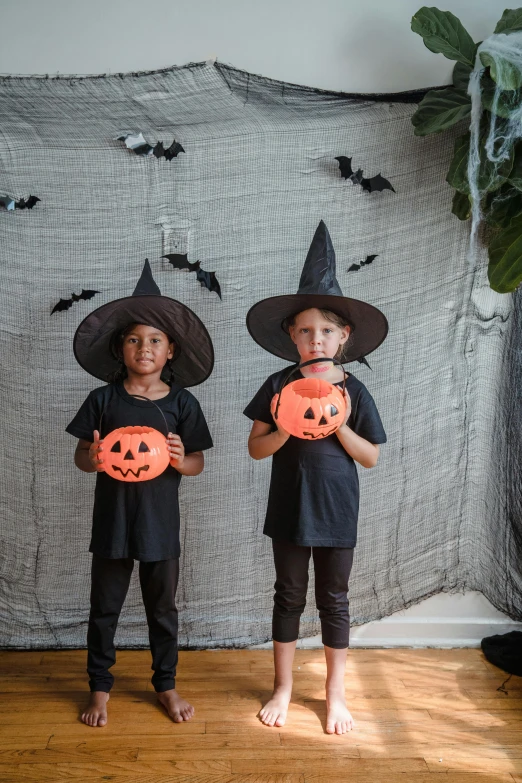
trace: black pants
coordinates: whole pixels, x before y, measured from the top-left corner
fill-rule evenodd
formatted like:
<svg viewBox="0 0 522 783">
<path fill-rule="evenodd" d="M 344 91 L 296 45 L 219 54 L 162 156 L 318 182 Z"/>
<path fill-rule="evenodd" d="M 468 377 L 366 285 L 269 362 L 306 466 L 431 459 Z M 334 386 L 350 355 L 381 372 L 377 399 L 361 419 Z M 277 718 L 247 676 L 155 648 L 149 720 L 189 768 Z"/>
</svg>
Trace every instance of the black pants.
<svg viewBox="0 0 522 783">
<path fill-rule="evenodd" d="M 91 691 L 110 691 L 115 679 L 108 669 L 114 665 L 116 658 L 114 639 L 119 617 L 129 586 L 134 564 L 134 559 L 107 559 L 93 555 L 91 586 L 91 608 L 87 635 L 89 684 Z M 160 561 L 139 563 L 139 577 L 148 626 L 153 672 L 152 683 L 157 693 L 175 688 L 175 676 L 178 657 L 178 615 L 175 598 L 179 574 L 179 558 Z"/>
<path fill-rule="evenodd" d="M 350 625 L 348 593 L 348 583 L 353 561 L 354 548 L 324 547 L 305 547 L 282 541 L 273 540 L 273 549 L 276 574 L 273 617 L 273 640 L 280 642 L 292 642 L 298 639 L 300 618 L 306 603 L 310 554 L 313 556 L 315 576 L 315 597 L 321 623 L 323 645 L 333 648 L 341 649 L 349 647 L 349 633 Z"/>
</svg>

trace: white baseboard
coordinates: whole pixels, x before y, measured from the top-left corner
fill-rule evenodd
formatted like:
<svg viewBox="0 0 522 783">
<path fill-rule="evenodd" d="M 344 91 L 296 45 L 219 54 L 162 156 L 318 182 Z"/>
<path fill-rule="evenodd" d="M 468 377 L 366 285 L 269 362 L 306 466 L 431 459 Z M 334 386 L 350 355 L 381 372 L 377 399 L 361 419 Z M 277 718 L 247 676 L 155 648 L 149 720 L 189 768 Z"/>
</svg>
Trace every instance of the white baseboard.
<svg viewBox="0 0 522 783">
<path fill-rule="evenodd" d="M 350 647 L 355 648 L 393 648 L 399 647 L 422 648 L 447 648 L 480 647 L 481 640 L 488 636 L 507 633 L 514 630 L 522 631 L 522 623 L 514 621 L 494 608 L 484 596 L 476 591 L 463 594 L 439 594 L 407 609 L 380 620 L 353 627 L 350 633 Z M 298 649 L 314 649 L 322 646 L 320 636 L 298 640 Z M 271 643 L 259 647 L 271 648 Z"/>
</svg>

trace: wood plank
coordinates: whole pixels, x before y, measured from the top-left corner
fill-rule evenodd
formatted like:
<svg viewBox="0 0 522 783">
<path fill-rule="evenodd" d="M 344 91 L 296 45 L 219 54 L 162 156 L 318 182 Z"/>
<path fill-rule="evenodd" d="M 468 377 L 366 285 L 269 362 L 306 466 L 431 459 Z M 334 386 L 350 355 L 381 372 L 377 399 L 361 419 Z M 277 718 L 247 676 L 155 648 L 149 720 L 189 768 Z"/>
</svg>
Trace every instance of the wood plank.
<svg viewBox="0 0 522 783">
<path fill-rule="evenodd" d="M 333 757 L 325 756 L 316 762 L 322 776 L 344 773 L 345 780 L 351 780 L 352 776 L 359 775 L 366 775 L 370 781 L 372 776 L 376 776 L 376 780 L 383 780 L 388 781 L 390 773 L 398 773 L 427 772 L 428 768 L 424 758 L 394 759 L 377 760 L 373 759 Z M 261 765 L 265 773 L 280 772 L 300 772 L 305 774 L 305 779 L 311 773 L 310 764 L 306 758 L 296 758 L 273 761 L 258 757 L 245 760 L 232 760 L 232 772 L 239 774 L 248 774 Z"/>
<path fill-rule="evenodd" d="M 50 725 L 51 732 L 49 743 L 74 741 L 81 742 L 82 740 L 89 741 L 102 735 L 108 738 L 127 735 L 132 736 L 138 729 L 141 737 L 164 735 L 168 738 L 200 736 L 205 736 L 205 722 L 196 719 L 178 724 L 168 720 L 166 716 L 160 721 L 144 721 L 136 722 L 136 715 L 130 724 L 128 718 L 109 718 L 108 724 L 101 728 L 93 728 L 85 725 L 79 720 L 63 724 Z"/>
<path fill-rule="evenodd" d="M 272 774 L 256 773 L 248 775 L 222 774 L 209 774 L 205 773 L 193 774 L 178 773 L 160 774 L 144 774 L 140 772 L 135 775 L 130 773 L 123 775 L 108 775 L 95 774 L 88 778 L 90 783 L 105 783 L 108 779 L 113 783 L 304 783 L 304 774 Z M 3 779 L 1 783 L 19 783 L 22 779 L 26 783 L 40 783 L 42 777 L 31 777 L 31 773 L 24 771 L 22 778 L 18 772 Z M 71 779 L 67 777 L 66 771 L 60 771 L 60 776 L 52 779 L 56 781 L 66 781 Z"/>
<path fill-rule="evenodd" d="M 379 726 L 357 722 L 354 729 L 347 734 L 347 741 L 356 743 L 359 748 L 379 746 L 379 754 L 383 748 L 393 752 L 397 744 L 405 743 L 412 747 L 425 749 L 427 745 L 461 746 L 480 750 L 480 747 L 501 748 L 507 746 L 522 747 L 522 732 L 499 729 L 487 729 L 463 731 L 454 731 L 449 727 L 437 727 L 425 730 L 410 726 L 402 727 Z M 281 744 L 287 746 L 313 747 L 318 744 L 330 744 L 334 746 L 339 739 L 335 736 L 324 734 L 316 736 L 311 734 L 309 726 L 286 733 L 282 729 Z"/>
<path fill-rule="evenodd" d="M 486 687 L 491 690 L 495 689 L 501 685 L 503 681 L 491 674 L 474 671 L 459 672 L 461 671 L 443 672 L 404 673 L 400 670 L 394 669 L 394 676 L 399 678 L 401 683 L 407 687 L 426 687 L 431 688 L 438 686 L 445 688 L 455 686 L 462 688 L 469 688 Z M 363 684 L 371 675 L 365 675 L 357 679 Z"/>
<path fill-rule="evenodd" d="M 504 680 L 496 678 L 494 680 L 482 681 L 474 683 L 469 680 L 462 685 L 466 692 L 474 698 L 522 698 L 522 686 L 519 684 L 511 685 L 511 682 L 503 686 Z"/>
<path fill-rule="evenodd" d="M 125 761 L 132 762 L 138 759 L 138 746 L 121 748 L 100 748 L 92 752 L 84 750 L 83 747 L 71 748 L 8 750 L 2 746 L 0 750 L 0 770 L 4 764 L 37 764 L 42 763 L 46 764 L 75 763 L 81 762 L 87 764 L 94 760 L 99 761 L 104 760 L 113 762 L 118 761 Z"/>
<path fill-rule="evenodd" d="M 48 735 L 39 739 L 32 736 L 29 732 L 27 736 L 0 737 L 0 755 L 5 752 L 16 751 L 29 751 L 35 749 L 46 749 L 49 739 Z"/>
<path fill-rule="evenodd" d="M 389 746 L 366 745 L 366 746 L 358 745 L 361 758 L 409 758 L 419 756 L 434 758 L 438 761 L 441 757 L 444 762 L 451 760 L 467 761 L 472 760 L 475 764 L 476 760 L 500 760 L 513 759 L 522 760 L 522 745 L 499 745 L 487 744 L 483 746 L 477 743 L 442 745 L 435 742 L 421 743 L 413 741 L 400 741 Z"/>
<path fill-rule="evenodd" d="M 387 774 L 383 772 L 382 780 L 386 783 L 437 783 L 438 780 L 442 783 L 513 783 L 513 777 L 508 773 L 495 774 L 474 772 L 466 773 L 449 771 L 440 778 L 431 773 L 410 773 L 406 776 L 403 772 Z M 318 772 L 313 771 L 305 774 L 305 783 L 342 783 L 348 783 L 353 780 L 357 783 L 374 783 L 381 783 L 378 778 L 370 779 L 365 772 L 361 775 L 350 772 L 349 779 L 345 773 L 329 773 L 327 777 Z"/>
<path fill-rule="evenodd" d="M 47 677 L 58 680 L 73 680 L 78 678 L 87 683 L 87 677 L 85 661 L 79 662 L 69 662 L 66 666 L 56 662 L 52 662 L 29 666 L 6 664 L 2 665 L 0 660 L 0 679 L 7 677 Z M 151 659 L 142 663 L 129 663 L 125 664 L 120 661 L 110 669 L 116 680 L 123 677 L 143 679 L 151 676 Z M 251 666 L 247 663 L 223 663 L 219 662 L 212 665 L 211 670 L 213 676 L 226 676 L 230 678 L 232 674 L 246 676 L 251 675 Z M 193 679 L 201 679 L 203 672 L 211 667 L 182 666 L 180 663 L 180 676 L 188 680 Z"/>
<path fill-rule="evenodd" d="M 76 691 L 88 696 L 88 688 L 85 676 L 53 679 L 51 675 L 40 675 L 28 676 L 20 675 L 18 676 L 0 678 L 0 692 L 16 694 L 31 694 L 37 691 L 48 693 L 68 693 Z M 150 681 L 142 674 L 138 679 L 129 676 L 121 677 L 115 681 L 114 692 L 135 690 L 145 692 Z M 7 709 L 3 699 L 0 705 L 0 709 Z"/>
<path fill-rule="evenodd" d="M 454 694 L 443 695 L 426 693 L 419 695 L 415 695 L 406 690 L 404 695 L 400 700 L 401 706 L 408 709 L 423 708 L 430 711 L 452 710 L 457 713 L 461 711 L 475 711 L 480 712 L 492 710 L 498 712 L 500 705 L 498 699 L 489 699 L 475 700 L 468 696 L 459 697 Z M 358 708 L 367 709 L 370 704 L 374 709 L 392 710 L 397 708 L 398 699 L 384 696 L 376 697 L 372 695 L 367 696 L 359 694 L 352 697 L 349 701 L 350 711 L 355 712 Z M 505 699 L 501 704 L 503 710 L 522 712 L 522 699 Z M 310 704 L 312 700 L 305 698 L 305 705 Z"/>
<path fill-rule="evenodd" d="M 233 765 L 236 761 L 251 764 L 251 771 L 278 772 L 283 771 L 294 772 L 298 771 L 305 772 L 304 767 L 299 769 L 294 768 L 294 762 L 298 765 L 305 762 L 308 769 L 316 764 L 322 769 L 325 759 L 341 763 L 348 763 L 349 759 L 359 759 L 359 753 L 357 747 L 344 744 L 342 750 L 335 756 L 323 748 L 287 748 L 280 746 L 264 747 L 262 752 L 243 747 L 235 748 L 223 748 L 219 750 L 198 748 L 197 753 L 198 760 L 210 761 L 216 759 L 231 761 Z M 138 761 L 154 764 L 156 760 L 169 761 L 177 764 L 194 758 L 194 749 L 169 748 L 149 750 L 145 745 L 139 748 Z"/>
<path fill-rule="evenodd" d="M 267 661 L 273 659 L 271 650 L 263 651 L 239 650 L 218 650 L 186 651 L 180 650 L 179 655 L 179 668 L 210 668 L 218 663 L 225 664 L 248 664 L 257 662 L 261 658 L 265 657 Z M 75 665 L 79 663 L 86 668 L 87 652 L 84 648 L 79 650 L 51 650 L 38 653 L 41 657 L 41 663 L 62 666 L 69 664 Z M 116 649 L 116 666 L 151 666 L 151 654 L 149 649 L 138 650 Z M 7 655 L 27 655 L 28 653 L 11 653 Z M 2 653 L 0 651 L 0 662 Z"/>
<path fill-rule="evenodd" d="M 492 774 L 496 772 L 503 773 L 522 773 L 522 758 L 474 758 L 458 756 L 451 754 L 447 754 L 441 757 L 426 755 L 425 760 L 431 773 L 443 773 L 450 770 L 455 771 L 479 772 Z"/>
<path fill-rule="evenodd" d="M 25 711 L 14 711 L 0 715 L 0 725 L 33 726 L 41 726 L 46 724 L 53 727 L 54 732 L 58 731 L 58 726 L 69 727 L 77 725 L 83 731 L 94 731 L 92 727 L 85 726 L 80 720 L 80 710 L 78 705 L 65 711 L 60 704 L 55 711 L 48 705 L 42 703 L 42 711 L 31 710 Z M 115 720 L 114 713 L 109 714 L 109 726 L 103 727 L 103 731 L 109 731 L 111 726 L 121 726 L 122 716 L 128 715 L 126 725 L 131 721 L 140 726 L 146 722 L 151 722 L 151 730 L 156 731 L 161 725 L 175 726 L 181 730 L 201 734 L 205 732 L 205 720 L 198 720 L 197 716 L 187 723 L 175 724 L 169 719 L 164 711 L 158 707 L 155 714 L 154 709 L 146 712 L 135 709 L 131 712 L 129 708 L 120 710 L 118 720 Z M 43 711 L 46 707 L 48 711 Z"/>
<path fill-rule="evenodd" d="M 195 761 L 178 763 L 169 761 L 165 762 L 150 763 L 137 761 L 130 762 L 120 761 L 100 761 L 89 758 L 88 762 L 78 763 L 32 763 L 6 764 L 0 763 L 0 779 L 3 783 L 10 776 L 18 775 L 17 781 L 30 779 L 39 781 L 78 780 L 104 776 L 106 781 L 112 775 L 134 775 L 136 780 L 141 780 L 144 775 L 155 775 L 156 779 L 162 775 L 194 775 L 200 773 L 213 776 L 220 773 L 225 775 L 230 773 L 230 763 L 218 761 L 199 762 Z"/>
<path fill-rule="evenodd" d="M 461 711 L 457 714 L 450 710 L 427 710 L 434 721 L 443 722 L 456 727 L 464 725 L 473 726 L 514 726 L 522 722 L 522 712 L 511 710 L 498 709 L 494 710 L 490 709 L 484 712 L 480 711 L 470 712 Z M 504 705 L 498 705 L 500 708 Z"/>
<path fill-rule="evenodd" d="M 166 748 L 175 752 L 180 749 L 188 749 L 199 756 L 200 750 L 213 749 L 240 748 L 253 750 L 265 746 L 269 747 L 281 745 L 279 732 L 244 732 L 235 736 L 203 734 L 196 737 L 192 734 L 169 732 L 171 733 L 139 735 L 129 733 L 111 734 L 102 731 L 93 738 L 84 739 L 80 737 L 60 736 L 51 736 L 47 748 L 52 749 L 73 749 L 78 748 L 87 752 L 92 752 L 102 748 L 135 748 L 140 747 L 148 751 L 158 749 L 162 750 Z"/>
<path fill-rule="evenodd" d="M 44 652 L 40 651 L 22 651 L 2 650 L 0 653 L 0 664 L 5 665 L 13 664 L 17 666 L 19 665 L 26 666 L 37 665 L 43 660 Z"/>
<path fill-rule="evenodd" d="M 41 726 L 21 727 L 15 724 L 13 725 L 10 724 L 6 725 L 0 725 L 0 747 L 3 747 L 3 742 L 11 739 L 12 738 L 32 738 L 37 743 L 48 740 L 52 734 L 52 730 L 47 726 L 43 725 Z M 37 747 L 36 743 L 33 747 Z"/>
</svg>

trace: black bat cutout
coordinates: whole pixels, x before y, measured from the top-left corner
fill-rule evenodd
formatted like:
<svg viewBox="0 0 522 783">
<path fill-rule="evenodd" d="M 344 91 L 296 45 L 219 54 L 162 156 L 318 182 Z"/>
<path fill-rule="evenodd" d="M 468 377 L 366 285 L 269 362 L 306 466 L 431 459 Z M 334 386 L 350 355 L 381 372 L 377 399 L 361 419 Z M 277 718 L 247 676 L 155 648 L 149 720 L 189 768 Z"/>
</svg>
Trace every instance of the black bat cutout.
<svg viewBox="0 0 522 783">
<path fill-rule="evenodd" d="M 164 157 L 169 162 L 180 153 L 185 151 L 181 144 L 174 139 L 171 145 L 166 149 L 160 140 L 153 146 L 146 141 L 141 133 L 128 133 L 117 136 L 116 139 L 124 142 L 126 147 L 131 150 L 136 154 L 142 156 L 147 156 L 152 155 L 157 158 Z"/>
<path fill-rule="evenodd" d="M 347 271 L 349 272 L 354 271 L 358 271 L 362 266 L 367 265 L 372 263 L 374 259 L 378 257 L 378 253 L 374 255 L 370 255 L 366 257 L 365 261 L 362 261 L 361 264 L 353 264 L 349 267 Z"/>
<path fill-rule="evenodd" d="M 354 173 L 351 163 L 352 159 L 345 156 L 340 156 L 335 158 L 338 162 L 341 175 L 344 179 L 350 179 L 353 184 L 358 184 L 365 190 L 369 192 L 380 191 L 387 189 L 396 192 L 390 182 L 379 174 L 370 178 L 363 178 L 363 169 L 359 169 Z"/>
<path fill-rule="evenodd" d="M 40 200 L 38 197 L 30 195 L 27 200 L 21 199 L 15 203 L 15 208 L 22 209 L 32 209 Z"/>
<path fill-rule="evenodd" d="M 212 292 L 216 292 L 222 300 L 220 285 L 216 277 L 215 272 L 209 272 L 202 269 L 199 261 L 192 263 L 188 261 L 187 254 L 168 254 L 164 256 L 175 269 L 186 269 L 192 272 L 196 272 L 196 277 L 200 284 Z"/>
<path fill-rule="evenodd" d="M 371 371 L 372 369 L 364 356 L 357 359 L 357 362 L 366 365 Z"/>
<path fill-rule="evenodd" d="M 2 203 L 5 208 L 9 210 L 9 205 L 14 203 L 14 207 L 11 207 L 12 210 L 13 208 L 20 209 L 32 209 L 41 199 L 35 196 L 31 195 L 26 199 L 23 198 L 17 201 L 14 199 L 7 196 L 0 197 L 0 203 Z"/>
<path fill-rule="evenodd" d="M 71 307 L 73 303 L 82 300 L 87 300 L 95 296 L 96 294 L 101 292 L 94 290 L 86 290 L 82 289 L 81 295 L 77 295 L 73 293 L 70 299 L 60 299 L 51 312 L 51 315 L 55 313 L 67 310 Z"/>
<path fill-rule="evenodd" d="M 171 146 L 165 149 L 162 142 L 158 142 L 153 149 L 153 155 L 157 158 L 164 156 L 167 161 L 171 161 L 175 157 L 181 152 L 185 152 L 185 151 L 181 144 L 174 139 Z"/>
<path fill-rule="evenodd" d="M 154 149 L 150 144 L 146 143 L 135 147 L 131 147 L 132 151 L 137 155 L 142 156 L 148 156 Z"/>
</svg>

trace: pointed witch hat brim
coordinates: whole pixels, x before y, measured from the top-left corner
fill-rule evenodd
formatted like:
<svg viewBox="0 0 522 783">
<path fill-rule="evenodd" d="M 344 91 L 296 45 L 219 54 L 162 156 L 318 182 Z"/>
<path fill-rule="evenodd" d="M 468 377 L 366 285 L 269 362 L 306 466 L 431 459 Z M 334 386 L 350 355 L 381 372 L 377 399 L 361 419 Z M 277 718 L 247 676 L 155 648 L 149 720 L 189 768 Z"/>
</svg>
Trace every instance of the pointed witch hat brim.
<svg viewBox="0 0 522 783">
<path fill-rule="evenodd" d="M 252 337 L 261 347 L 280 358 L 294 362 L 301 360 L 297 349 L 290 336 L 286 323 L 290 317 L 304 310 L 312 308 L 327 310 L 335 313 L 351 326 L 350 340 L 343 353 L 343 363 L 361 359 L 379 347 L 388 334 L 388 322 L 384 314 L 377 308 L 363 301 L 344 296 L 336 278 L 335 255 L 329 232 L 322 220 L 316 231 L 305 261 L 297 294 L 271 297 L 262 300 L 251 307 L 247 315 L 247 328 Z"/>
<path fill-rule="evenodd" d="M 98 379 L 109 382 L 112 374 L 122 366 L 116 350 L 116 337 L 131 323 L 142 323 L 156 328 L 168 334 L 174 341 L 176 346 L 172 366 L 176 383 L 183 387 L 195 386 L 205 381 L 211 374 L 214 363 L 214 353 L 211 338 L 204 324 L 193 311 L 181 302 L 162 295 L 152 276 L 150 265 L 146 259 L 141 277 L 132 296 L 111 301 L 93 311 L 79 325 L 74 336 L 73 347 L 75 357 L 82 368 Z"/>
</svg>

